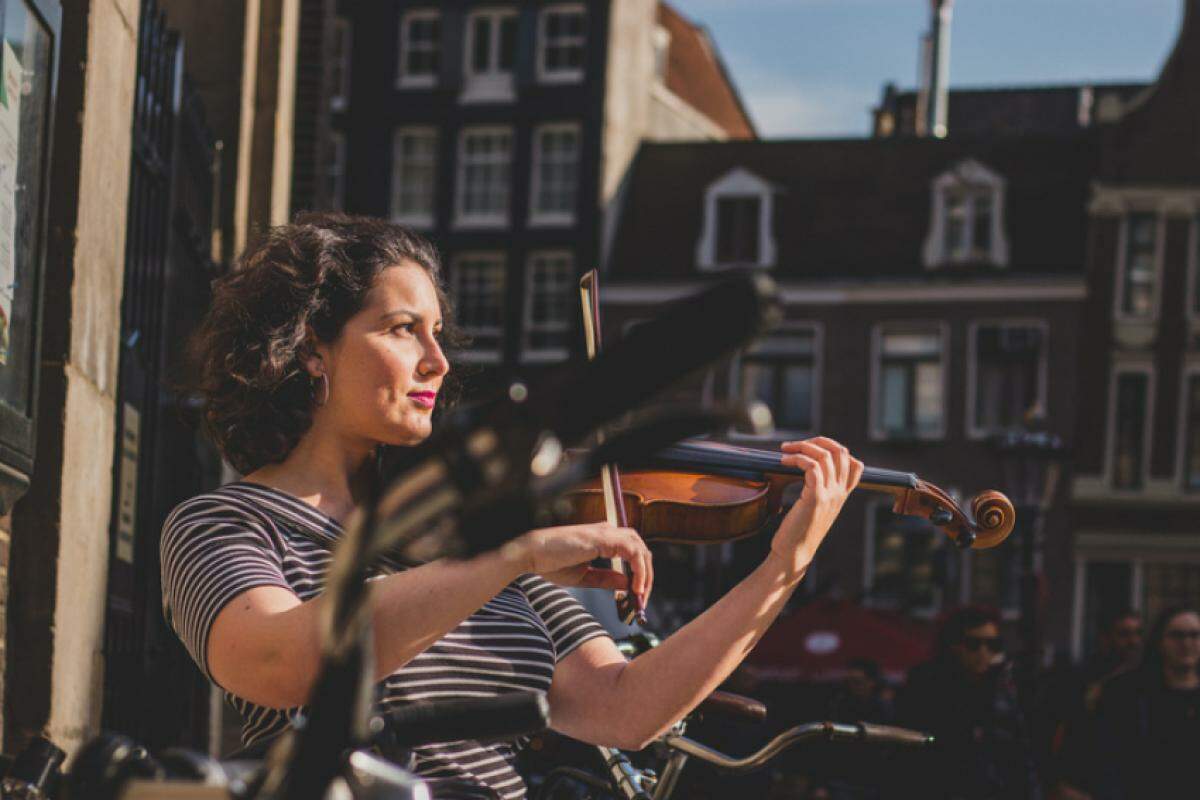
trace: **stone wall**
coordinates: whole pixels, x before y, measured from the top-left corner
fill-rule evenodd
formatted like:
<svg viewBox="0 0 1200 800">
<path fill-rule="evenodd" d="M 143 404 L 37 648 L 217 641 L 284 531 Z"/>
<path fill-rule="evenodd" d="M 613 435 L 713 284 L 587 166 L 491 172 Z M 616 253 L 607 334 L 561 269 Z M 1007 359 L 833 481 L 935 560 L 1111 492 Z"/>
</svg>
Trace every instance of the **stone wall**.
<svg viewBox="0 0 1200 800">
<path fill-rule="evenodd" d="M 45 281 L 46 295 L 35 471 L 30 490 L 13 511 L 11 641 L 22 643 L 18 652 L 10 648 L 5 699 L 6 750 L 18 749 L 26 738 L 42 731 L 70 752 L 99 730 L 103 678 L 103 645 L 112 483 L 118 358 L 139 8 L 137 0 L 69 0 L 63 3 L 62 59 L 52 163 L 50 224 Z"/>
</svg>

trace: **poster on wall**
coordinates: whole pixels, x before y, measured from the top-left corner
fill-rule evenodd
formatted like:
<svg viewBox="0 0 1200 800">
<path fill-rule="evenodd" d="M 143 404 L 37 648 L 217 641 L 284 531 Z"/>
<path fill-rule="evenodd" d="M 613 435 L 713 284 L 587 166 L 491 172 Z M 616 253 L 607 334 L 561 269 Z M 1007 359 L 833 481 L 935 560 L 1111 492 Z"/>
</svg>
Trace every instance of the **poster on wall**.
<svg viewBox="0 0 1200 800">
<path fill-rule="evenodd" d="M 10 326 L 15 284 L 15 267 L 16 199 L 22 77 L 22 68 L 11 45 L 5 39 L 2 46 L 2 66 L 0 70 L 0 366 L 8 362 Z"/>
</svg>

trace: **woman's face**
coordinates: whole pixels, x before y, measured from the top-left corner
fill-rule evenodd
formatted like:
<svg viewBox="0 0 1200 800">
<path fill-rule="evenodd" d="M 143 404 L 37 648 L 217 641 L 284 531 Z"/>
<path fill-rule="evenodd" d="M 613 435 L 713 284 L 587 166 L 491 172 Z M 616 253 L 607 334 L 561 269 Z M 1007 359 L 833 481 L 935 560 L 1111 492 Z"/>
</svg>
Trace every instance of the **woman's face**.
<svg viewBox="0 0 1200 800">
<path fill-rule="evenodd" d="M 324 369 L 329 381 L 329 400 L 314 413 L 314 424 L 330 425 L 351 443 L 364 440 L 392 445 L 416 445 L 430 435 L 433 406 L 449 366 L 437 339 L 443 324 L 437 293 L 427 271 L 409 260 L 383 270 L 367 295 L 363 309 L 348 320 L 336 342 L 316 347 L 320 360 L 312 359 L 309 368 Z"/>
<path fill-rule="evenodd" d="M 1200 666 L 1200 613 L 1186 612 L 1175 615 L 1165 627 L 1161 648 L 1164 665 L 1172 671 L 1195 670 Z"/>
</svg>

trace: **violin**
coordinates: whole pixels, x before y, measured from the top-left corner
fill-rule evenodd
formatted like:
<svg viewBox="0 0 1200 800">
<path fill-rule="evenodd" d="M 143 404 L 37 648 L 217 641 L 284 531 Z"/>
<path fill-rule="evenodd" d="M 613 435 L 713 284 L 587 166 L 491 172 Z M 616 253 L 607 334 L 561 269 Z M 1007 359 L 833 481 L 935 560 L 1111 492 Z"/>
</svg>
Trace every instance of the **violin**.
<svg viewBox="0 0 1200 800">
<path fill-rule="evenodd" d="M 734 540 L 757 533 L 780 511 L 785 487 L 804 478 L 804 470 L 783 464 L 780 453 L 703 440 L 688 440 L 661 451 L 645 465 L 623 467 L 620 482 L 626 521 L 648 542 L 704 544 Z M 856 489 L 893 495 L 893 513 L 925 518 L 962 548 L 990 548 L 1002 543 L 1015 526 L 1015 510 L 1010 500 L 997 490 L 985 491 L 971 498 L 965 510 L 943 490 L 909 473 L 866 466 Z M 571 512 L 565 524 L 605 520 L 603 489 L 598 479 L 580 485 L 564 496 Z"/>
</svg>

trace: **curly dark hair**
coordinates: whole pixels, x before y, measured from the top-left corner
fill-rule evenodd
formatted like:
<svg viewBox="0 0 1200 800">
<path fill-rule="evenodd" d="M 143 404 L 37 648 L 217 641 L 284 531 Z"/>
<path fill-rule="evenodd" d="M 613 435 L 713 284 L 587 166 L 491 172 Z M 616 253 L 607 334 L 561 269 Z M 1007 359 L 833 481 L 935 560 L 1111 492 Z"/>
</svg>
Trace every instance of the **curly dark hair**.
<svg viewBox="0 0 1200 800">
<path fill-rule="evenodd" d="M 292 223 L 271 228 L 245 250 L 232 271 L 214 282 L 211 306 L 188 342 L 189 382 L 204 401 L 204 426 L 228 462 L 243 475 L 269 463 L 282 462 L 310 427 L 315 403 L 311 379 L 302 364 L 313 348 L 310 333 L 323 343 L 335 342 L 347 321 L 363 307 L 366 295 L 383 269 L 409 260 L 424 269 L 434 283 L 444 320 L 442 340 L 449 348 L 462 345 L 462 336 L 452 325 L 453 316 L 442 279 L 439 255 L 429 240 L 401 226 L 370 217 L 324 212 L 299 214 Z M 439 406 L 453 399 L 453 390 L 439 393 Z"/>
</svg>

